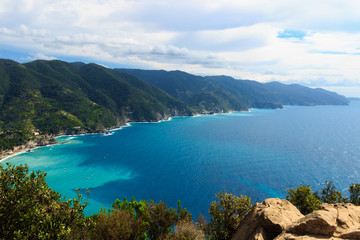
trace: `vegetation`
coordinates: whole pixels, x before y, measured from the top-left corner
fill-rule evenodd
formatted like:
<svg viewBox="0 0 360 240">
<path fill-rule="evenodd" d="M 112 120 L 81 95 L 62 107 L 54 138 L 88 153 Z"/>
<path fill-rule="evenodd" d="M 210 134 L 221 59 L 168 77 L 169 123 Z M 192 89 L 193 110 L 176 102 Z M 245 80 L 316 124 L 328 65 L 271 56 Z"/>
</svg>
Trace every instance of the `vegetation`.
<svg viewBox="0 0 360 240">
<path fill-rule="evenodd" d="M 303 186 L 300 184 L 298 188 L 292 188 L 288 190 L 288 194 L 285 198 L 298 208 L 301 213 L 306 214 L 307 214 L 315 210 L 321 209 L 320 208 L 321 204 L 321 200 L 317 197 L 317 195 L 313 193 L 309 186 Z"/>
<path fill-rule="evenodd" d="M 131 240 L 136 239 L 202 239 L 203 233 L 192 221 L 192 216 L 186 209 L 182 208 L 179 200 L 177 209 L 169 208 L 162 202 L 157 203 L 153 202 L 130 200 L 125 199 L 121 201 L 117 199 L 109 210 L 103 209 L 97 214 L 86 218 L 83 212 L 87 204 L 83 202 L 80 194 L 73 200 L 62 199 L 60 194 L 50 189 L 45 180 L 46 174 L 42 171 L 30 172 L 27 165 L 18 166 L 7 164 L 7 168 L 0 165 L 0 223 L 0 239 L 127 239 Z"/>
<path fill-rule="evenodd" d="M 278 83 L 263 84 L 252 81 L 238 81 L 226 76 L 210 77 L 200 77 L 178 71 L 169 72 L 116 69 L 109 69 L 95 64 L 69 63 L 58 61 L 36 61 L 25 64 L 20 64 L 10 60 L 0 60 L 0 153 L 6 150 L 14 150 L 16 146 L 27 144 L 31 141 L 38 145 L 47 144 L 55 135 L 102 132 L 130 121 L 156 121 L 173 116 L 191 115 L 197 112 L 209 113 L 245 110 L 251 107 L 270 108 L 279 108 L 283 105 L 347 104 L 347 100 L 341 96 L 323 90 L 306 88 L 298 85 L 285 85 Z M 111 209 L 103 209 L 96 215 L 87 218 L 82 212 L 86 206 L 80 195 L 72 200 L 66 200 L 58 193 L 50 189 L 45 181 L 46 172 L 30 172 L 27 166 L 0 166 L 0 239 L 200 239 L 206 237 L 213 239 L 230 239 L 240 222 L 252 208 L 251 198 L 244 196 L 238 196 L 225 192 L 216 195 L 218 200 L 212 203 L 209 211 L 211 215 L 209 225 L 201 220 L 194 223 L 190 213 L 179 204 L 177 209 L 168 208 L 164 202 L 116 200 Z M 319 208 L 321 202 L 349 202 L 360 205 L 360 184 L 351 184 L 349 199 L 343 198 L 330 181 L 320 194 L 312 192 L 309 186 L 301 186 L 297 189 L 292 188 L 286 198 L 293 202 L 304 214 Z"/>
<path fill-rule="evenodd" d="M 69 63 L 58 61 L 38 61 L 22 64 L 9 60 L 0 60 L 0 151 L 11 150 L 32 140 L 37 142 L 37 134 L 49 137 L 60 134 L 69 134 L 103 132 L 107 129 L 121 125 L 128 121 L 158 121 L 173 116 L 188 116 L 197 113 L 213 113 L 245 110 L 252 107 L 263 108 L 281 108 L 283 104 L 292 105 L 340 104 L 347 104 L 348 100 L 341 96 L 324 90 L 307 88 L 299 85 L 286 85 L 278 83 L 263 84 L 253 81 L 239 81 L 226 76 L 208 77 L 201 77 L 178 71 L 169 72 L 121 69 L 109 69 L 95 64 Z"/>
<path fill-rule="evenodd" d="M 299 209 L 301 213 L 306 214 L 316 210 L 320 209 L 322 203 L 332 203 L 330 204 L 339 203 L 351 203 L 355 205 L 360 206 L 360 184 L 354 184 L 354 183 L 349 186 L 349 190 L 350 196 L 349 198 L 343 196 L 342 192 L 338 191 L 334 185 L 332 181 L 325 181 L 326 187 L 322 188 L 321 193 L 316 192 L 312 192 L 309 186 L 303 186 L 300 184 L 298 188 L 292 188 L 288 190 L 288 194 L 285 198 L 288 200 Z"/>
<path fill-rule="evenodd" d="M 214 76 L 202 77 L 189 74 L 185 72 L 177 71 L 165 71 L 129 69 L 117 69 L 118 71 L 127 73 L 135 76 L 163 90 L 177 99 L 191 106 L 199 111 L 210 112 L 221 112 L 243 110 L 250 108 L 280 108 L 284 105 L 338 105 L 347 104 L 348 100 L 343 96 L 320 89 L 313 89 L 302 86 L 296 84 L 288 85 L 275 82 L 264 84 L 254 81 L 244 80 L 237 80 L 227 76 Z"/>
<path fill-rule="evenodd" d="M 321 194 L 319 197 L 317 192 L 314 194 L 324 203 L 342 203 L 348 201 L 342 196 L 342 192 L 337 190 L 332 181 L 325 181 L 326 187 L 321 190 Z"/>
<path fill-rule="evenodd" d="M 109 128 L 116 127 L 128 121 L 157 121 L 175 115 L 192 115 L 193 110 L 159 89 L 135 77 L 93 64 L 74 64 L 58 61 L 36 61 L 25 64 L 20 64 L 10 60 L 0 60 L 0 151 L 11 150 L 16 146 L 25 144 L 31 140 L 36 140 L 37 133 L 43 136 L 51 136 L 61 134 L 73 134 L 89 132 L 102 132 Z"/>
<path fill-rule="evenodd" d="M 354 184 L 354 183 L 350 185 L 349 188 L 350 195 L 349 202 L 354 204 L 355 205 L 360 205 L 360 184 Z"/>
<path fill-rule="evenodd" d="M 0 223 L 0 239 L 63 239 L 72 236 L 76 237 L 80 235 L 85 235 L 90 223 L 85 217 L 83 213 L 86 203 L 81 203 L 81 197 L 66 201 L 62 199 L 60 194 L 50 189 L 45 181 L 46 173 L 38 171 L 36 172 L 29 172 L 28 166 L 16 166 L 7 164 L 6 169 L 0 164 Z"/>
<path fill-rule="evenodd" d="M 139 202 L 134 199 L 130 202 L 125 198 L 123 202 L 117 199 L 110 210 L 102 209 L 97 215 L 93 216 L 94 224 L 94 229 L 91 235 L 93 239 L 155 239 L 166 239 L 173 235 L 181 236 L 183 231 L 178 230 L 176 233 L 170 233 L 176 224 L 181 223 L 181 227 L 187 224 L 192 227 L 191 218 L 191 214 L 181 207 L 179 201 L 178 205 L 178 209 L 168 208 L 164 202 L 156 203 L 152 201 L 148 202 L 143 200 Z"/>
<path fill-rule="evenodd" d="M 164 202 L 156 203 L 152 201 L 121 200 L 117 199 L 110 209 L 103 209 L 93 216 L 86 217 L 83 212 L 87 204 L 82 198 L 80 194 L 72 200 L 67 200 L 58 193 L 50 189 L 45 181 L 46 173 L 42 171 L 30 172 L 27 165 L 14 166 L 9 164 L 5 167 L 0 164 L 0 223 L 0 239 L 123 239 L 127 240 L 138 239 L 162 240 L 219 239 L 231 239 L 243 219 L 250 211 L 252 207 L 251 199 L 246 196 L 236 196 L 230 193 L 222 192 L 215 195 L 217 199 L 211 205 L 209 211 L 211 221 L 207 224 L 201 215 L 197 222 L 192 221 L 191 213 L 182 207 L 179 200 L 177 209 L 169 208 Z M 321 203 L 336 203 L 349 202 L 360 206 L 360 184 L 351 184 L 349 188 L 350 198 L 344 198 L 331 182 L 325 182 L 326 186 L 319 193 L 311 191 L 310 187 L 301 185 L 297 188 L 289 189 L 287 199 L 300 209 L 302 213 L 306 214 L 319 208 Z"/>
<path fill-rule="evenodd" d="M 247 196 L 236 196 L 230 193 L 224 192 L 215 195 L 218 200 L 211 203 L 209 212 L 211 216 L 210 221 L 206 228 L 206 233 L 214 239 L 217 240 L 231 239 L 231 238 L 236 231 L 241 221 L 247 214 L 251 210 L 252 206 L 251 199 Z"/>
</svg>

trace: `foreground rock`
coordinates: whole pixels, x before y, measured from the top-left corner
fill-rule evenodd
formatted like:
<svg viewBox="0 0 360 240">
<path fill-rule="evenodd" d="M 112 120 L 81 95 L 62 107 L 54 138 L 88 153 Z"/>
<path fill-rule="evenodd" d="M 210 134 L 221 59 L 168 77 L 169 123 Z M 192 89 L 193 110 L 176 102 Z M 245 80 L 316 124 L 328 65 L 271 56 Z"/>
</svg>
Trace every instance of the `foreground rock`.
<svg viewBox="0 0 360 240">
<path fill-rule="evenodd" d="M 232 239 L 235 240 L 244 240 L 251 239 L 262 240 L 273 239 L 280 234 L 289 226 L 301 218 L 304 217 L 296 207 L 286 200 L 275 198 L 270 199 L 266 199 L 261 203 L 256 203 L 252 210 L 245 218 L 242 222 L 239 228 L 235 234 Z"/>
<path fill-rule="evenodd" d="M 252 240 L 268 240 L 272 239 L 281 240 L 334 239 L 360 239 L 360 206 L 355 206 L 352 204 L 323 204 L 321 209 L 304 216 L 288 201 L 274 198 L 264 200 L 261 204 L 257 203 L 249 214 L 242 222 L 232 240 L 239 240 L 247 239 Z"/>
</svg>

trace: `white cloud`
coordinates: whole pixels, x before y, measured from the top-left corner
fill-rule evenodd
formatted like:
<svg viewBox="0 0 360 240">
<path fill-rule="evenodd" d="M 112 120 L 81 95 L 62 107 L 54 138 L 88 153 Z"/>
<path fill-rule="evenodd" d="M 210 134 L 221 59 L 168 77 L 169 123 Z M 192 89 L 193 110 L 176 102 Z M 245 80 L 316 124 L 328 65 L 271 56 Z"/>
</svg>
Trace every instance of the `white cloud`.
<svg viewBox="0 0 360 240">
<path fill-rule="evenodd" d="M 355 85 L 360 82 L 360 28 L 359 1 L 326 0 L 310 1 L 277 0 L 273 1 L 263 0 L 246 1 L 242 0 L 200 0 L 196 1 L 152 0 L 46 0 L 39 1 L 27 0 L 1 0 L 0 5 L 0 45 L 24 50 L 24 56 L 48 59 L 69 57 L 123 65 L 170 70 L 179 69 L 202 75 L 227 74 L 235 77 L 266 81 L 302 82 L 314 86 L 318 85 L 329 86 L 342 84 Z M 302 33 L 303 37 L 288 37 L 280 38 L 278 33 Z"/>
<path fill-rule="evenodd" d="M 32 57 L 28 58 L 29 61 L 38 60 L 56 60 L 59 59 L 53 56 L 49 56 L 45 55 L 42 53 L 38 53 L 36 54 Z"/>
</svg>

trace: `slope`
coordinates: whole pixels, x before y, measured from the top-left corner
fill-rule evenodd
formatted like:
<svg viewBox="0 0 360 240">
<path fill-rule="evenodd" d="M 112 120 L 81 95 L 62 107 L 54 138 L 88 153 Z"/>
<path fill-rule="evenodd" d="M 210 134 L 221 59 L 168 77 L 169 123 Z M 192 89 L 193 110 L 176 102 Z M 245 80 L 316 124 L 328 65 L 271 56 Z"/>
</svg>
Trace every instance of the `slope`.
<svg viewBox="0 0 360 240">
<path fill-rule="evenodd" d="M 255 81 L 245 80 L 239 80 L 226 76 L 214 76 L 202 77 L 193 75 L 179 71 L 161 71 L 130 69 L 116 69 L 119 71 L 128 73 L 148 82 L 165 91 L 177 99 L 182 101 L 201 111 L 211 111 L 218 112 L 234 110 L 245 110 L 248 108 L 280 108 L 284 105 L 343 105 L 349 103 L 346 98 L 337 94 L 321 89 L 313 89 L 298 85 L 288 85 L 275 82 L 263 84 Z"/>
<path fill-rule="evenodd" d="M 25 64 L 20 64 L 10 60 L 0 60 L 0 146 L 2 150 L 23 144 L 32 139 L 38 134 L 42 136 L 48 135 L 69 134 L 92 132 L 102 132 L 106 129 L 116 127 L 130 121 L 158 121 L 173 116 L 192 115 L 193 110 L 161 90 L 145 82 L 127 74 L 120 74 L 110 69 L 94 64 L 72 64 L 60 61 L 36 61 Z"/>
</svg>

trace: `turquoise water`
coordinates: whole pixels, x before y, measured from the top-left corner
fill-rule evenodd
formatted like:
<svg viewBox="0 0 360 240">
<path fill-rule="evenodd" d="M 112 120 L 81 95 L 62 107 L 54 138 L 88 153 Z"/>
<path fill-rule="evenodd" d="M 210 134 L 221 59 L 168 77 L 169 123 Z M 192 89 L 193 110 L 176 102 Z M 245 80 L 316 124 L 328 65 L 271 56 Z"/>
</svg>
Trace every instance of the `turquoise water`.
<svg viewBox="0 0 360 240">
<path fill-rule="evenodd" d="M 90 189 L 89 202 L 86 212 L 89 215 L 97 212 L 102 206 L 107 207 L 117 198 L 121 199 L 125 197 L 158 201 L 162 200 L 174 208 L 178 199 L 197 217 L 200 213 L 207 215 L 207 210 L 216 193 L 225 190 L 238 194 L 248 195 L 259 201 L 268 197 L 286 197 L 286 189 L 300 184 L 310 184 L 313 189 L 320 189 L 326 180 L 332 180 L 339 189 L 345 191 L 352 182 L 360 182 L 360 102 L 353 102 L 348 106 L 288 107 L 282 110 L 267 110 L 255 109 L 249 112 L 239 112 L 219 115 L 177 118 L 159 123 L 132 123 L 130 127 L 124 127 L 107 136 L 103 134 L 61 137 L 57 140 L 69 143 L 35 149 L 30 153 L 25 153 L 6 160 L 15 164 L 26 163 L 34 170 L 44 170 L 48 173 L 47 181 L 52 188 L 69 198 L 75 197 L 75 188 Z"/>
</svg>

